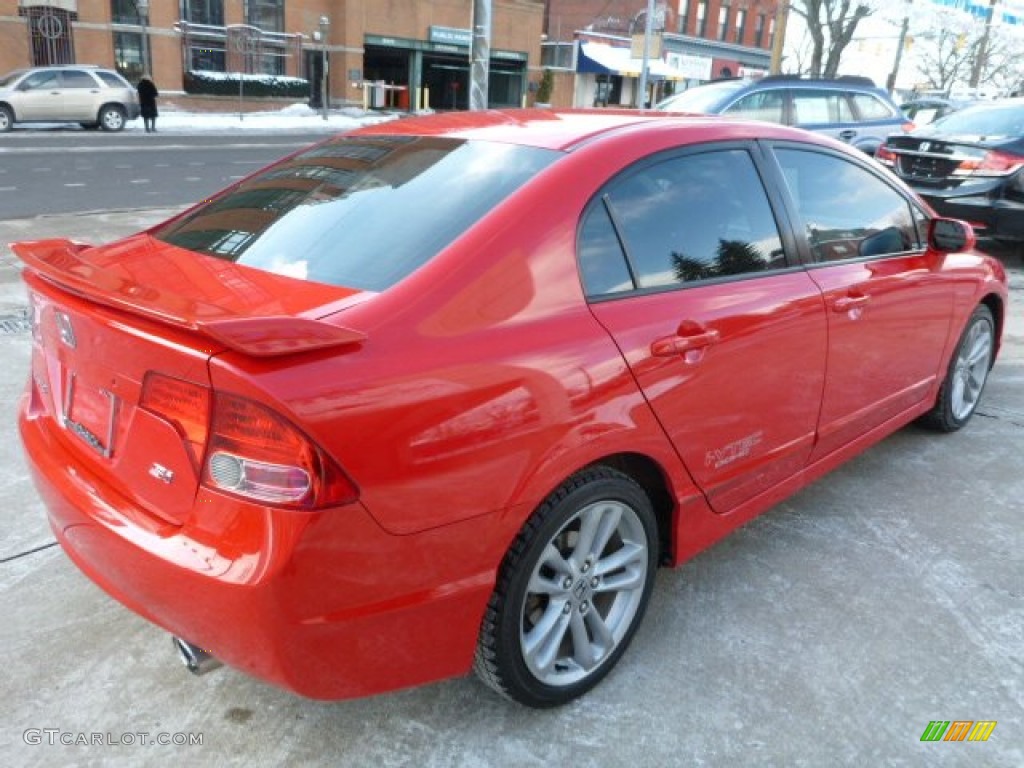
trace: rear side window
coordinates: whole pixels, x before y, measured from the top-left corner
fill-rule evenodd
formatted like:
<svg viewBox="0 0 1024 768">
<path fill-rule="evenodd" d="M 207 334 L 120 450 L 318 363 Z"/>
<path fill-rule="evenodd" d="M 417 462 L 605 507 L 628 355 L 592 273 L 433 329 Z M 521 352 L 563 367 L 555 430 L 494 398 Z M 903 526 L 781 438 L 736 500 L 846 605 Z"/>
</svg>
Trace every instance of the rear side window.
<svg viewBox="0 0 1024 768">
<path fill-rule="evenodd" d="M 780 90 L 769 90 L 748 94 L 725 110 L 725 114 L 736 117 L 779 123 L 784 123 L 784 92 Z"/>
<path fill-rule="evenodd" d="M 815 260 L 827 262 L 856 258 L 883 256 L 914 250 L 919 244 L 915 223 L 910 204 L 903 196 L 868 171 L 852 163 L 834 156 L 812 151 L 779 148 L 775 151 L 790 193 L 794 200 Z"/>
<path fill-rule="evenodd" d="M 893 118 L 895 114 L 893 110 L 880 99 L 872 94 L 862 93 L 853 93 L 852 96 L 855 106 L 862 120 L 883 120 Z"/>
<path fill-rule="evenodd" d="M 155 232 L 156 239 L 237 263 L 306 280 L 382 292 L 432 258 L 521 185 L 560 156 L 554 151 L 506 144 L 463 141 L 444 137 L 340 137 L 274 166 Z"/>
<path fill-rule="evenodd" d="M 631 271 L 638 289 L 669 287 L 702 280 L 756 273 L 786 266 L 779 234 L 764 188 L 748 153 L 743 150 L 721 150 L 670 158 L 644 166 L 613 181 L 587 211 L 580 233 L 579 254 L 581 271 L 588 297 L 612 294 L 633 288 Z"/>
<path fill-rule="evenodd" d="M 84 89 L 97 88 L 97 84 L 88 73 L 78 70 L 63 70 L 61 74 L 63 88 L 80 88 Z"/>
<path fill-rule="evenodd" d="M 832 90 L 794 89 L 792 93 L 793 119 L 796 125 L 804 125 L 846 123 L 856 122 L 844 92 Z"/>
</svg>

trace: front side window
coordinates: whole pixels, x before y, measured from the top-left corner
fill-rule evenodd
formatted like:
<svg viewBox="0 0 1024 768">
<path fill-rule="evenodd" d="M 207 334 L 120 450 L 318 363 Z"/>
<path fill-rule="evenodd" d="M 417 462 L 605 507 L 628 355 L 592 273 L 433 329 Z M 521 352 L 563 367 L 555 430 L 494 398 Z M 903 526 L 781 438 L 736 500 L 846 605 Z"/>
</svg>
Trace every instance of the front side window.
<svg viewBox="0 0 1024 768">
<path fill-rule="evenodd" d="M 784 123 L 784 90 L 768 90 L 748 94 L 726 109 L 725 113 L 732 116 L 777 123 Z"/>
<path fill-rule="evenodd" d="M 31 74 L 22 81 L 18 86 L 18 90 L 24 90 L 28 91 L 59 87 L 59 76 L 57 70 L 46 70 Z"/>
<path fill-rule="evenodd" d="M 778 148 L 775 153 L 805 230 L 815 261 L 826 262 L 857 258 L 882 256 L 910 251 L 919 247 L 920 242 L 909 202 L 895 190 L 870 172 L 847 160 L 814 151 Z"/>
<path fill-rule="evenodd" d="M 777 225 L 762 184 L 751 157 L 744 149 L 712 151 L 666 159 L 646 166 L 613 181 L 589 207 L 581 231 L 578 251 L 582 277 L 589 296 L 608 295 L 635 287 L 640 289 L 671 287 L 695 281 L 757 273 L 786 266 Z"/>
<path fill-rule="evenodd" d="M 158 229 L 154 236 L 161 241 L 255 268 L 310 281 L 374 291 L 385 290 L 439 253 L 517 188 L 560 156 L 558 152 L 514 145 L 430 137 L 343 136 L 288 159 L 247 180 L 189 214 Z"/>
</svg>

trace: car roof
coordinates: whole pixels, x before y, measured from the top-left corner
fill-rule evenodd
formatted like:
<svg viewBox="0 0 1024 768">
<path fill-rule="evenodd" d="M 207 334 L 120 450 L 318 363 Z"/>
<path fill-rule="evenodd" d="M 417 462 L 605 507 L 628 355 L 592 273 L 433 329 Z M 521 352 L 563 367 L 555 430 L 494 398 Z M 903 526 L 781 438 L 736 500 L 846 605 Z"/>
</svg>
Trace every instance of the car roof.
<svg viewBox="0 0 1024 768">
<path fill-rule="evenodd" d="M 431 136 L 510 143 L 539 148 L 566 151 L 587 142 L 633 129 L 657 126 L 690 128 L 703 134 L 698 140 L 753 138 L 788 139 L 809 143 L 830 144 L 819 137 L 801 130 L 771 123 L 703 115 L 690 115 L 651 110 L 577 109 L 510 109 L 463 112 L 454 112 L 400 119 L 359 129 L 348 134 L 352 136 Z"/>
</svg>

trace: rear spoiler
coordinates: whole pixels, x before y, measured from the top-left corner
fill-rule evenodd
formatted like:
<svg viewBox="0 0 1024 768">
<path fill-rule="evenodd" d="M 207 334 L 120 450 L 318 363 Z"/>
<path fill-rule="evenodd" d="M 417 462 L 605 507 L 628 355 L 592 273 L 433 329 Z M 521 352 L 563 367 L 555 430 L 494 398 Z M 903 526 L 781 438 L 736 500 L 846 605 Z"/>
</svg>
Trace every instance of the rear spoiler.
<svg viewBox="0 0 1024 768">
<path fill-rule="evenodd" d="M 233 350 L 254 357 L 273 357 L 361 343 L 368 337 L 362 332 L 305 317 L 291 316 L 240 316 L 214 304 L 198 301 L 115 275 L 81 258 L 78 254 L 93 247 L 64 238 L 13 243 L 9 246 L 27 267 L 23 278 L 30 284 L 37 279 L 93 302 L 141 316 L 174 327 L 200 334 Z"/>
</svg>

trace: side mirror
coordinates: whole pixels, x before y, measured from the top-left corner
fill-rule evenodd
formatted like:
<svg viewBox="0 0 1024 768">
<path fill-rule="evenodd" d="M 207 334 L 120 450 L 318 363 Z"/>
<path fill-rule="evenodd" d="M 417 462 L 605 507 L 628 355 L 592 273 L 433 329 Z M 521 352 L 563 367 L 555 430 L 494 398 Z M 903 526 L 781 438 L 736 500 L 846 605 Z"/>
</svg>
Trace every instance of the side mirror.
<svg viewBox="0 0 1024 768">
<path fill-rule="evenodd" d="M 943 253 L 952 253 L 971 249 L 976 245 L 977 239 L 972 227 L 966 222 L 954 219 L 936 218 L 930 222 L 928 234 L 928 244 L 930 249 Z"/>
</svg>

